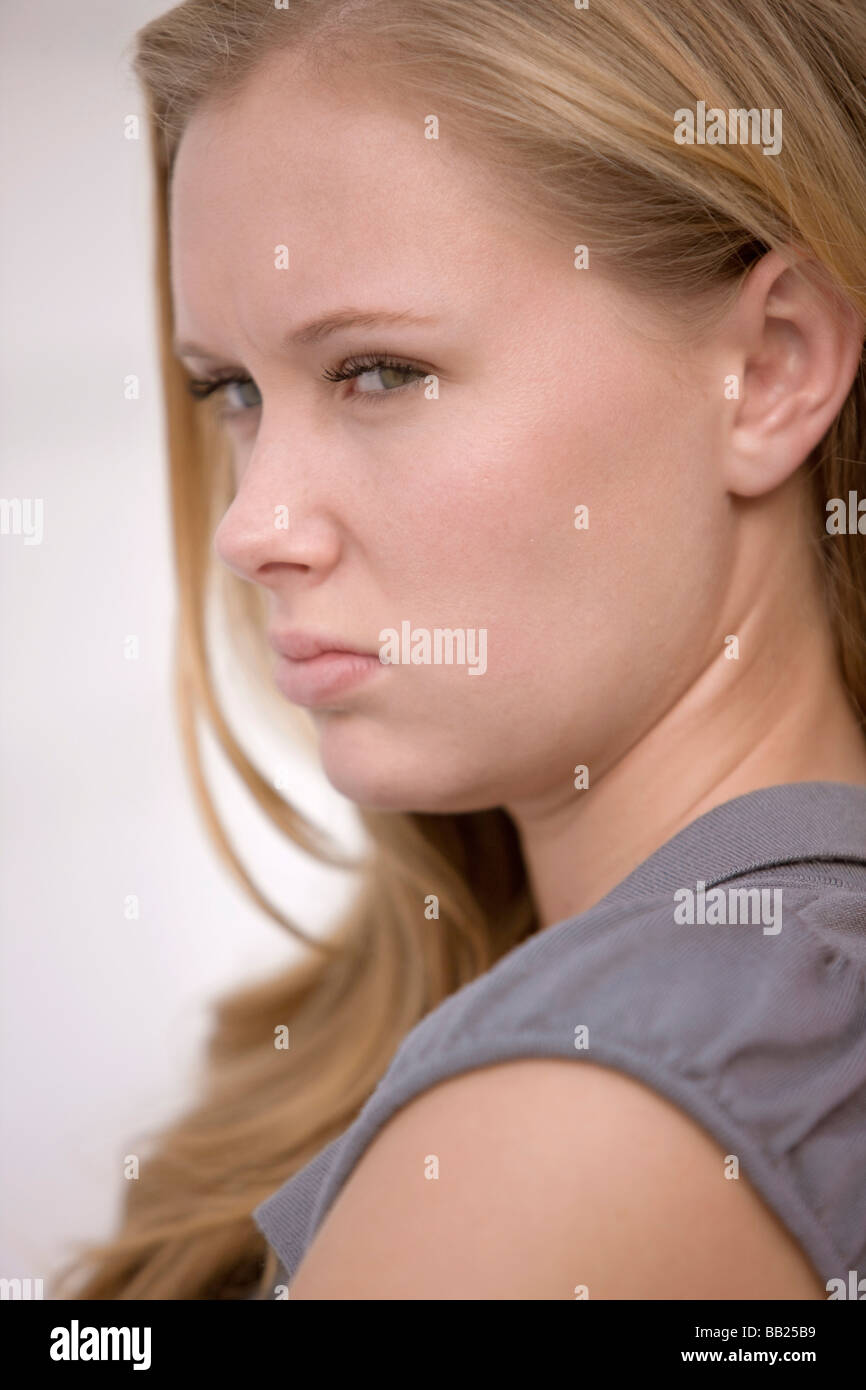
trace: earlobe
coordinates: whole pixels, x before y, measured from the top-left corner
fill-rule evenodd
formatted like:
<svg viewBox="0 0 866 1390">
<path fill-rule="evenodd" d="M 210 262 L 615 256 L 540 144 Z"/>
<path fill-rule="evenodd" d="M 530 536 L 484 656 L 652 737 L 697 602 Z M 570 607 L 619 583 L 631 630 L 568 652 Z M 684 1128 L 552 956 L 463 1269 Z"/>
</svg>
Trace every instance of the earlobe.
<svg viewBox="0 0 866 1390">
<path fill-rule="evenodd" d="M 812 262 L 791 266 L 776 252 L 770 252 L 754 267 L 745 280 L 728 324 L 740 364 L 740 384 L 726 450 L 725 481 L 729 491 L 744 497 L 759 496 L 774 490 L 796 471 L 823 439 L 842 407 L 860 368 L 865 323 L 855 309 L 832 287 L 823 282 Z"/>
</svg>

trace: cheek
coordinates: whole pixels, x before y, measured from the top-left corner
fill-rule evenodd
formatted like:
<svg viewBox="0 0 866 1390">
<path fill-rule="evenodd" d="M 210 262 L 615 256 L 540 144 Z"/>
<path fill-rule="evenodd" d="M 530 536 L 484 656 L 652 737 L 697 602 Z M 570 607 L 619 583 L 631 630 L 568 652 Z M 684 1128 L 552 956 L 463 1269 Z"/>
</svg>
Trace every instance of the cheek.
<svg viewBox="0 0 866 1390">
<path fill-rule="evenodd" d="M 629 743 L 642 720 L 651 720 L 702 658 L 701 635 L 712 629 L 712 606 L 718 596 L 725 541 L 713 532 L 721 510 L 713 501 L 710 417 L 672 372 L 619 344 L 543 377 L 528 363 L 500 373 L 487 391 L 472 390 L 471 407 L 456 401 L 435 423 L 416 426 L 390 458 L 375 516 L 367 508 L 357 534 L 365 536 L 377 597 L 383 598 L 384 625 L 487 628 L 487 672 L 475 680 L 458 668 L 395 668 L 384 697 L 367 715 L 329 721 L 322 727 L 322 752 L 328 775 L 346 795 L 385 808 L 466 810 L 500 803 L 520 788 L 528 795 L 560 780 L 566 788 L 575 762 L 596 766 Z M 575 527 L 575 507 L 585 507 L 588 525 Z"/>
<path fill-rule="evenodd" d="M 416 438 L 411 471 L 399 464 L 400 490 L 393 498 L 385 545 L 379 552 L 388 594 L 411 602 L 413 622 L 488 627 L 492 669 L 522 669 L 550 658 L 551 643 L 570 633 L 588 644 L 625 634 L 663 598 L 673 599 L 672 559 L 677 550 L 685 556 L 700 527 L 701 496 L 708 484 L 698 465 L 701 423 L 674 411 L 678 389 L 671 374 L 621 353 L 616 357 L 597 357 L 544 376 L 516 365 L 485 392 L 474 392 L 472 410 L 450 405 L 441 427 Z"/>
</svg>

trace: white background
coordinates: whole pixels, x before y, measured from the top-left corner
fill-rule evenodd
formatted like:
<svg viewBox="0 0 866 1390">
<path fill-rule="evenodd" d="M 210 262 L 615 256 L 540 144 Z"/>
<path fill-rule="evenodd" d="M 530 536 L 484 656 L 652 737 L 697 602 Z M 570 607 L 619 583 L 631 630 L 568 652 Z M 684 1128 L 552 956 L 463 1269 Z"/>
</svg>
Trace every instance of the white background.
<svg viewBox="0 0 866 1390">
<path fill-rule="evenodd" d="M 0 908 L 1 1190 L 0 1277 L 48 1277 L 79 1241 L 109 1234 L 123 1193 L 122 1159 L 142 1136 L 186 1106 L 213 997 L 289 962 L 296 950 L 279 927 L 253 907 L 215 856 L 196 817 L 173 720 L 170 664 L 174 605 L 151 280 L 150 190 L 147 142 L 124 139 L 124 118 L 143 109 L 126 50 L 136 29 L 168 6 L 147 0 L 83 0 L 61 5 L 8 4 L 2 9 L 2 327 L 0 331 L 0 496 L 44 499 L 44 542 L 28 547 L 20 536 L 0 535 L 2 642 L 0 649 Z M 222 797 L 262 887 L 305 928 L 319 930 L 349 897 L 351 879 L 312 865 L 267 828 L 225 776 Z M 262 763 L 293 778 L 292 800 L 354 847 L 361 844 L 353 809 L 331 789 L 308 755 L 266 730 L 259 738 Z M 124 399 L 124 377 L 139 375 L 141 399 Z M 124 898 L 139 895 L 140 920 L 125 919 Z M 139 637 L 139 660 L 124 659 L 124 639 Z"/>
</svg>

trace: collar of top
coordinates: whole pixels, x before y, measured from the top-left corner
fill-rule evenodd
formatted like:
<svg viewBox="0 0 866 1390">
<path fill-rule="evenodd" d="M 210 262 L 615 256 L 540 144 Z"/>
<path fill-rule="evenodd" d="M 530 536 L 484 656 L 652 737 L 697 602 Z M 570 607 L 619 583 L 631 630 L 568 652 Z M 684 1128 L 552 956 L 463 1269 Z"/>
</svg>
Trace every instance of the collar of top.
<svg viewBox="0 0 866 1390">
<path fill-rule="evenodd" d="M 620 882 L 597 906 L 629 901 L 669 889 L 691 879 L 703 879 L 708 887 L 746 873 L 793 863 L 818 860 L 866 866 L 866 786 L 833 782 L 805 782 L 772 786 L 746 793 L 711 809 L 678 832 Z"/>
</svg>

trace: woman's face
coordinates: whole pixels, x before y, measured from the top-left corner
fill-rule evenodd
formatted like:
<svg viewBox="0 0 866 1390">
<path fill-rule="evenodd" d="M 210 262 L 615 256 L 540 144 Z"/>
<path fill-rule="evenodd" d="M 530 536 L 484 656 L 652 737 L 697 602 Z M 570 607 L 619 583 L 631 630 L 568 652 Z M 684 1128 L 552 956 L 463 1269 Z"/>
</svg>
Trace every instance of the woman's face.
<svg viewBox="0 0 866 1390">
<path fill-rule="evenodd" d="M 194 377 L 234 369 L 255 383 L 222 392 L 235 459 L 236 494 L 215 535 L 217 553 L 239 576 L 266 589 L 274 633 L 324 634 L 338 644 L 378 656 L 386 629 L 430 634 L 429 660 L 343 666 L 280 664 L 277 679 L 312 709 L 328 779 L 361 806 L 457 812 L 571 794 L 576 763 L 603 771 L 652 725 L 713 659 L 726 628 L 718 624 L 736 515 L 720 478 L 727 363 L 720 339 L 686 346 L 670 323 L 598 272 L 574 267 L 580 227 L 564 238 L 525 220 L 491 170 L 458 148 L 442 111 L 438 139 L 425 138 L 425 98 L 393 105 L 358 86 L 326 85 L 284 52 L 268 62 L 228 107 L 201 106 L 181 140 L 173 181 L 171 240 L 177 337 L 204 349 L 182 353 Z M 365 374 L 335 383 L 324 376 L 359 364 Z M 465 637 L 463 663 L 458 635 L 436 650 L 437 628 Z M 575 527 L 575 508 L 587 508 L 588 526 Z M 366 322 L 326 322 L 351 311 Z M 375 369 L 381 357 L 406 366 Z"/>
</svg>

